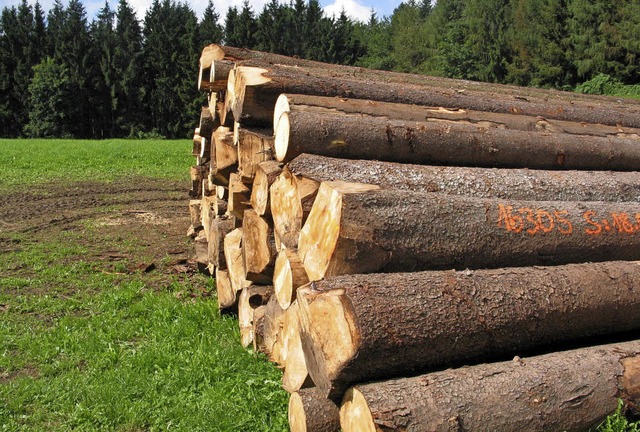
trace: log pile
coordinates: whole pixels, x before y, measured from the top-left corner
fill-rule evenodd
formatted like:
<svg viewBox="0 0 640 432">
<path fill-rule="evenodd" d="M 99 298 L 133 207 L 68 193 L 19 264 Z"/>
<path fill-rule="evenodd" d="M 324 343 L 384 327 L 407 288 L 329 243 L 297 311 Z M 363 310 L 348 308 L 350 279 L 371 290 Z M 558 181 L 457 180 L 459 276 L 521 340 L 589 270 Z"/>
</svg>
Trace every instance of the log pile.
<svg viewBox="0 0 640 432">
<path fill-rule="evenodd" d="M 212 44 L 203 50 L 197 85 L 209 97 L 194 134 L 189 236 L 194 239 L 200 268 L 215 277 L 220 311 L 238 313 L 242 345 L 260 351 L 283 370 L 283 387 L 290 393 L 289 420 L 293 431 L 577 430 L 590 427 L 616 408 L 618 398 L 634 410 L 640 402 L 640 343 L 627 337 L 640 327 L 640 103 L 562 92 L 428 77 L 334 65 Z"/>
</svg>

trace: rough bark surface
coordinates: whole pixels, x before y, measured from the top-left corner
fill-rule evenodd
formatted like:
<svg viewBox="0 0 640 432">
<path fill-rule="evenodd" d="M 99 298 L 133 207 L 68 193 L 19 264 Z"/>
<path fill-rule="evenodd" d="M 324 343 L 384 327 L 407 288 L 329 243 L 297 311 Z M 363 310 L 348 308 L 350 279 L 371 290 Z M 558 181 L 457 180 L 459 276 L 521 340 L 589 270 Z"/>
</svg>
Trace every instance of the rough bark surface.
<svg viewBox="0 0 640 432">
<path fill-rule="evenodd" d="M 318 390 L 314 388 L 308 388 L 292 394 L 289 400 L 288 414 L 290 427 L 292 432 L 336 432 L 340 431 L 340 425 L 339 408 L 334 402 L 322 396 Z"/>
<path fill-rule="evenodd" d="M 320 108 L 307 111 L 298 111 L 282 115 L 276 133 L 276 156 L 278 160 L 287 162 L 302 153 L 309 153 L 351 159 L 371 159 L 407 163 L 555 169 L 640 170 L 640 143 L 638 139 L 510 130 L 460 122 L 425 121 L 415 122 L 357 114 L 346 114 Z"/>
<path fill-rule="evenodd" d="M 618 401 L 626 392 L 624 362 L 637 359 L 640 353 L 640 342 L 635 341 L 556 353 L 504 362 L 443 371 L 412 378 L 356 386 L 345 396 L 341 409 L 341 425 L 343 431 L 401 431 L 405 432 L 432 431 L 471 431 L 480 430 L 511 431 L 570 431 L 587 430 L 616 409 Z"/>
<path fill-rule="evenodd" d="M 640 128 L 640 105 L 634 101 L 620 101 L 614 98 L 586 98 L 565 93 L 534 90 L 507 86 L 486 85 L 482 91 L 472 90 L 467 87 L 462 91 L 452 88 L 440 88 L 429 84 L 435 81 L 429 77 L 418 78 L 413 82 L 405 76 L 395 79 L 392 74 L 363 70 L 360 76 L 336 73 L 335 69 L 328 64 L 323 68 L 308 68 L 300 66 L 272 65 L 264 62 L 250 61 L 236 68 L 234 117 L 253 115 L 257 117 L 267 114 L 273 115 L 273 108 L 269 114 L 261 110 L 249 113 L 244 111 L 242 103 L 248 88 L 252 87 L 250 97 L 251 101 L 259 101 L 265 107 L 274 107 L 277 99 L 281 93 L 290 93 L 372 100 L 397 103 L 503 113 L 521 114 L 562 120 Z M 458 81 L 457 86 L 465 85 Z M 528 92 L 526 96 L 519 95 Z"/>
<path fill-rule="evenodd" d="M 274 115 L 274 131 L 281 114 L 293 110 L 307 110 L 316 107 L 327 108 L 350 114 L 363 114 L 400 120 L 420 122 L 429 120 L 434 121 L 452 121 L 502 129 L 508 129 L 524 131 L 534 131 L 552 133 L 563 133 L 583 135 L 625 137 L 638 139 L 639 129 L 580 122 L 573 122 L 551 119 L 547 119 L 543 117 L 469 110 L 465 109 L 449 109 L 442 107 L 433 107 L 391 103 L 367 100 L 345 98 L 287 94 L 283 94 L 277 100 Z"/>
<path fill-rule="evenodd" d="M 640 172 L 588 171 L 555 171 L 520 169 L 504 169 L 418 165 L 373 161 L 340 159 L 307 154 L 301 154 L 286 166 L 298 178 L 303 177 L 317 182 L 342 180 L 352 182 L 375 184 L 383 188 L 414 191 L 433 192 L 482 198 L 505 198 L 538 201 L 640 201 Z"/>
<path fill-rule="evenodd" d="M 332 275 L 377 272 L 412 271 L 435 269 L 495 268 L 512 266 L 565 264 L 574 262 L 640 259 L 640 206 L 636 203 L 529 201 L 472 198 L 431 193 L 384 190 L 350 193 L 350 186 L 335 182 L 325 182 L 321 186 L 312 210 L 300 235 L 299 252 L 311 281 Z"/>
<path fill-rule="evenodd" d="M 319 281 L 298 290 L 298 301 L 308 368 L 316 385 L 332 395 L 340 395 L 350 384 L 410 375 L 438 368 L 518 354 L 523 351 L 582 338 L 640 329 L 640 263 L 619 261 L 544 267 L 531 267 L 488 270 L 440 271 L 342 276 Z M 322 316 L 330 312 L 336 318 L 328 325 Z"/>
</svg>

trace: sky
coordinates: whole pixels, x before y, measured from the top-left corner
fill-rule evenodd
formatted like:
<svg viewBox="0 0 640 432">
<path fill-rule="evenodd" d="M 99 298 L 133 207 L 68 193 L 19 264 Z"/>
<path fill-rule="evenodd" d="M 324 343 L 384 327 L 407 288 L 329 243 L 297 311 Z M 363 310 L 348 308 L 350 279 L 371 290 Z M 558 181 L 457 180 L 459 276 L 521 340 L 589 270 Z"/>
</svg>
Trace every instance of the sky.
<svg viewBox="0 0 640 432">
<path fill-rule="evenodd" d="M 348 16 L 354 19 L 367 22 L 373 9 L 379 17 L 390 16 L 395 8 L 400 4 L 402 0 L 319 0 L 326 14 L 330 16 L 339 14 L 344 9 Z M 224 16 L 229 6 L 242 7 L 243 0 L 213 0 L 217 12 Z M 83 0 L 82 2 L 86 8 L 88 17 L 92 18 L 104 4 L 104 0 Z M 152 0 L 128 0 L 138 14 L 138 18 L 142 19 Z M 200 18 L 209 0 L 186 0 Z M 268 0 L 248 0 L 255 12 L 260 12 Z M 18 5 L 21 0 L 0 0 L 0 7 Z M 45 11 L 49 10 L 54 0 L 39 0 Z M 118 0 L 108 0 L 113 9 L 117 6 Z M 28 0 L 30 4 L 34 4 L 36 0 Z M 63 4 L 67 5 L 67 0 L 62 0 Z"/>
</svg>

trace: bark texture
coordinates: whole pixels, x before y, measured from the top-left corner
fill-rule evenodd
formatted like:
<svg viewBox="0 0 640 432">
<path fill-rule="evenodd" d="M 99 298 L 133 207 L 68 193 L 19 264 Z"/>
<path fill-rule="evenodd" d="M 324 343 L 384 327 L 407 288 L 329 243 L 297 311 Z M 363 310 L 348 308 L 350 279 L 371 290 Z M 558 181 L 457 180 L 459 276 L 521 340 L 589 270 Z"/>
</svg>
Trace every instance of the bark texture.
<svg viewBox="0 0 640 432">
<path fill-rule="evenodd" d="M 278 160 L 287 162 L 302 153 L 309 153 L 351 159 L 369 159 L 408 163 L 552 169 L 640 170 L 640 140 L 633 138 L 627 138 L 518 131 L 461 122 L 424 121 L 416 122 L 357 114 L 346 114 L 319 108 L 308 111 L 299 111 L 282 114 L 275 137 L 276 156 Z"/>
<path fill-rule="evenodd" d="M 462 431 L 488 430 L 503 431 L 572 431 L 587 430 L 616 409 L 618 398 L 626 396 L 628 386 L 637 386 L 638 382 L 625 382 L 631 372 L 625 363 L 631 361 L 637 365 L 640 352 L 640 342 L 635 341 L 550 354 L 505 362 L 443 371 L 417 377 L 357 386 L 347 393 L 341 407 L 341 425 L 344 432 L 357 431 Z M 637 404 L 638 398 L 629 401 Z"/>
<path fill-rule="evenodd" d="M 332 396 L 341 395 L 351 384 L 414 374 L 448 366 L 495 359 L 550 345 L 595 336 L 640 329 L 640 263 L 619 261 L 544 267 L 531 267 L 488 270 L 441 271 L 341 276 L 318 281 L 298 290 L 298 301 L 307 366 L 315 384 Z M 325 320 L 324 315 L 335 317 L 330 321 Z"/>
<path fill-rule="evenodd" d="M 288 415 L 291 432 L 336 432 L 340 431 L 340 425 L 339 408 L 334 402 L 322 396 L 318 390 L 314 388 L 308 388 L 292 394 L 289 400 Z"/>
<path fill-rule="evenodd" d="M 379 272 L 412 271 L 435 269 L 495 268 L 512 266 L 565 264 L 574 262 L 640 259 L 640 206 L 636 203 L 529 201 L 473 198 L 429 193 L 391 190 L 355 191 L 352 183 L 326 182 L 321 185 L 312 210 L 300 234 L 299 252 L 310 280 L 318 280 L 330 275 Z"/>
<path fill-rule="evenodd" d="M 433 192 L 482 198 L 495 198 L 540 201 L 640 201 L 640 172 L 590 171 L 560 171 L 458 167 L 403 164 L 388 162 L 340 159 L 302 153 L 286 166 L 295 177 L 310 179 L 317 182 L 341 180 L 345 181 L 374 184 L 386 189 Z"/>
</svg>

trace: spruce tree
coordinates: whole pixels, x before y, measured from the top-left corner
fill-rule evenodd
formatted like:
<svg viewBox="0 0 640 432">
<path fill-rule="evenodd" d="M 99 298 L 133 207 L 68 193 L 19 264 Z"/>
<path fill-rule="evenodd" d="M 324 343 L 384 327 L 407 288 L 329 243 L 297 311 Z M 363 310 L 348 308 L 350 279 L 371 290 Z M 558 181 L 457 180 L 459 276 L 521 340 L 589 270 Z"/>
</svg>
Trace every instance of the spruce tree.
<svg viewBox="0 0 640 432">
<path fill-rule="evenodd" d="M 216 11 L 212 0 L 209 0 L 207 7 L 204 12 L 202 20 L 199 25 L 199 45 L 204 46 L 215 43 L 221 43 L 223 39 L 224 33 L 222 26 L 218 22 L 220 18 L 219 14 Z"/>
</svg>

